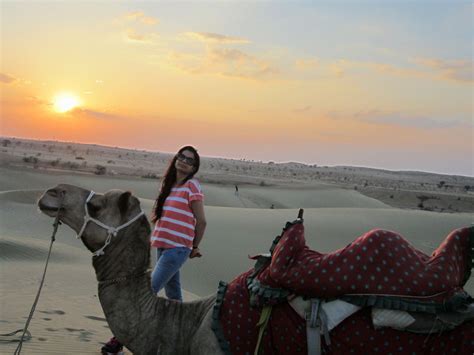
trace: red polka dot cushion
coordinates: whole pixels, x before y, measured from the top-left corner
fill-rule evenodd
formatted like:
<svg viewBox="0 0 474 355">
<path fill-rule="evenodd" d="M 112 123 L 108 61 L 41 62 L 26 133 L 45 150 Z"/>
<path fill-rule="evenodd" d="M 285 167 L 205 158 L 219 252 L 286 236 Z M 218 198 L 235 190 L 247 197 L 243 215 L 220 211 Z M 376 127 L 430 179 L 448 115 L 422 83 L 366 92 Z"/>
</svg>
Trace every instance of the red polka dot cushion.
<svg viewBox="0 0 474 355">
<path fill-rule="evenodd" d="M 364 234 L 345 247 L 328 254 L 324 254 L 311 250 L 305 244 L 303 223 L 296 222 L 288 225 L 274 244 L 271 261 L 250 280 L 249 287 L 256 294 L 263 295 L 265 290 L 281 289 L 300 295 L 325 299 L 347 297 L 345 299 L 361 305 L 376 305 L 394 309 L 429 311 L 435 311 L 434 306 L 429 309 L 423 308 L 423 304 L 446 306 L 448 301 L 459 302 L 469 299 L 469 295 L 463 291 L 462 287 L 470 276 L 474 243 L 474 233 L 472 227 L 458 229 L 450 233 L 441 245 L 429 256 L 414 247 L 405 239 L 397 233 L 390 231 L 375 229 Z"/>
</svg>

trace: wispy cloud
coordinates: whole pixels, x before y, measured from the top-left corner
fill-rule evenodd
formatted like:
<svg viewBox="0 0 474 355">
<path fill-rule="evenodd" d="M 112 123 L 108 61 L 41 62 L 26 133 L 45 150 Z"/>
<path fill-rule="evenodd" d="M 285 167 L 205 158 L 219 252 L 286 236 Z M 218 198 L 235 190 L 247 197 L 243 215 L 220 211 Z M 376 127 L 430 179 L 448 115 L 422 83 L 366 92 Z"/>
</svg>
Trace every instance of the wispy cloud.
<svg viewBox="0 0 474 355">
<path fill-rule="evenodd" d="M 318 61 L 316 58 L 310 58 L 308 59 L 297 59 L 295 62 L 295 67 L 300 70 L 310 70 L 315 68 L 318 67 L 319 62 Z"/>
<path fill-rule="evenodd" d="M 405 66 L 379 62 L 373 62 L 355 61 L 343 59 L 328 63 L 326 67 L 329 72 L 339 77 L 351 73 L 351 69 L 361 69 L 372 70 L 387 75 L 411 78 L 416 78 L 434 80 L 441 80 L 452 81 L 460 83 L 473 83 L 473 69 L 474 63 L 469 60 L 454 60 L 434 59 L 416 59 L 408 60 L 408 62 Z"/>
<path fill-rule="evenodd" d="M 222 48 L 207 48 L 205 52 L 197 54 L 193 53 L 172 52 L 168 58 L 174 66 L 186 72 L 196 74 L 213 74 L 235 78 L 257 80 L 266 80 L 271 79 L 278 75 L 279 71 L 270 61 L 264 60 L 236 49 Z"/>
<path fill-rule="evenodd" d="M 310 111 L 312 108 L 312 106 L 308 106 L 310 105 L 302 107 L 301 108 L 297 108 L 293 109 L 293 112 L 296 113 L 304 113 Z"/>
<path fill-rule="evenodd" d="M 85 116 L 89 118 L 97 119 L 102 120 L 119 120 L 130 119 L 130 117 L 125 117 L 117 114 L 111 113 L 105 111 L 101 111 L 93 110 L 85 108 L 76 108 L 70 113 L 74 115 Z"/>
<path fill-rule="evenodd" d="M 329 69 L 330 73 L 331 73 L 337 77 L 341 77 L 344 76 L 345 73 L 347 68 L 349 68 L 349 61 L 341 59 L 337 61 L 332 63 L 329 65 Z"/>
<path fill-rule="evenodd" d="M 390 112 L 375 109 L 371 110 L 358 112 L 352 115 L 353 119 L 365 122 L 403 127 L 422 129 L 442 129 L 460 127 L 472 128 L 474 125 L 469 119 L 458 117 L 431 117 L 427 115 L 416 115 L 400 112 Z"/>
<path fill-rule="evenodd" d="M 152 43 L 154 39 L 155 39 L 159 36 L 155 33 L 143 34 L 137 32 L 135 29 L 130 28 L 126 30 L 125 29 L 124 36 L 125 40 L 130 42 L 147 43 Z"/>
<path fill-rule="evenodd" d="M 145 15 L 144 12 L 140 11 L 135 11 L 127 13 L 124 16 L 125 19 L 129 21 L 134 21 L 147 25 L 154 25 L 159 23 L 159 20 L 153 17 Z"/>
<path fill-rule="evenodd" d="M 416 59 L 415 62 L 424 67 L 432 70 L 436 76 L 438 76 L 443 79 L 465 82 L 473 82 L 473 67 L 474 63 L 470 60 L 453 60 L 431 59 Z"/>
<path fill-rule="evenodd" d="M 246 39 L 242 38 L 223 35 L 215 33 L 203 32 L 186 32 L 183 36 L 202 42 L 210 43 L 229 44 L 246 44 L 251 42 Z"/>
<path fill-rule="evenodd" d="M 9 84 L 15 82 L 17 79 L 7 74 L 1 73 L 0 74 L 0 82 L 7 84 Z"/>
</svg>

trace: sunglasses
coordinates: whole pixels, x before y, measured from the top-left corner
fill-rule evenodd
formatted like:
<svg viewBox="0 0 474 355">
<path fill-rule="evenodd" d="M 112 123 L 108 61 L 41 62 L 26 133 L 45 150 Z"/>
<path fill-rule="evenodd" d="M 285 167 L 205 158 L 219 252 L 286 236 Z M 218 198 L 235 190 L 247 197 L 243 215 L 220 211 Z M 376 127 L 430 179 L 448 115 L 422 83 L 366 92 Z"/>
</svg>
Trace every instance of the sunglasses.
<svg viewBox="0 0 474 355">
<path fill-rule="evenodd" d="M 195 159 L 190 157 L 188 157 L 181 153 L 176 154 L 177 160 L 178 160 L 188 165 L 193 166 L 194 166 L 195 162 Z"/>
</svg>

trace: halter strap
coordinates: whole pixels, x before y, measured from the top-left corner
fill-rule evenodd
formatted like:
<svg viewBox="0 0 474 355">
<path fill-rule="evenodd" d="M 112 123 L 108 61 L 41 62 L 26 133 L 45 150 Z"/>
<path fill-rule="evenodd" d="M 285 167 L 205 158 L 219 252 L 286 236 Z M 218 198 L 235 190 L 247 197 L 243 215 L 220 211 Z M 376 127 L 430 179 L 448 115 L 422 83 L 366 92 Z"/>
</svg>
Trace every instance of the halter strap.
<svg viewBox="0 0 474 355">
<path fill-rule="evenodd" d="M 113 227 L 109 226 L 98 220 L 90 216 L 88 211 L 87 204 L 92 198 L 95 194 L 95 192 L 91 190 L 90 193 L 85 202 L 84 208 L 85 208 L 84 222 L 78 234 L 77 235 L 77 239 L 82 238 L 82 234 L 83 234 L 88 222 L 92 222 L 103 228 L 107 230 L 107 238 L 104 245 L 99 249 L 93 252 L 93 256 L 100 256 L 105 254 L 104 249 L 111 243 L 112 237 L 116 237 L 119 231 L 125 228 L 133 223 L 146 213 L 142 211 L 133 218 L 125 223 L 117 227 Z"/>
</svg>

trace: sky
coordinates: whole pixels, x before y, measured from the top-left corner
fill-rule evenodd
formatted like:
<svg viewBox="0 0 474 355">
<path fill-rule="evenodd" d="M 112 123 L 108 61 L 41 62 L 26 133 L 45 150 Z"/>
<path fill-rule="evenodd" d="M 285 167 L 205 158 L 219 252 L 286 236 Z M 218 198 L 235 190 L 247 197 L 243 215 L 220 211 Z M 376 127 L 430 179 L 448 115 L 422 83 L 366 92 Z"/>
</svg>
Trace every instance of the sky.
<svg viewBox="0 0 474 355">
<path fill-rule="evenodd" d="M 202 156 L 281 162 L 296 161 L 310 164 L 367 166 L 395 170 L 415 170 L 474 176 L 473 103 L 473 3 L 468 1 L 163 1 L 17 1 L 1 0 L 0 132 L 2 136 L 80 142 L 175 153 L 183 145 L 195 145 Z"/>
</svg>

